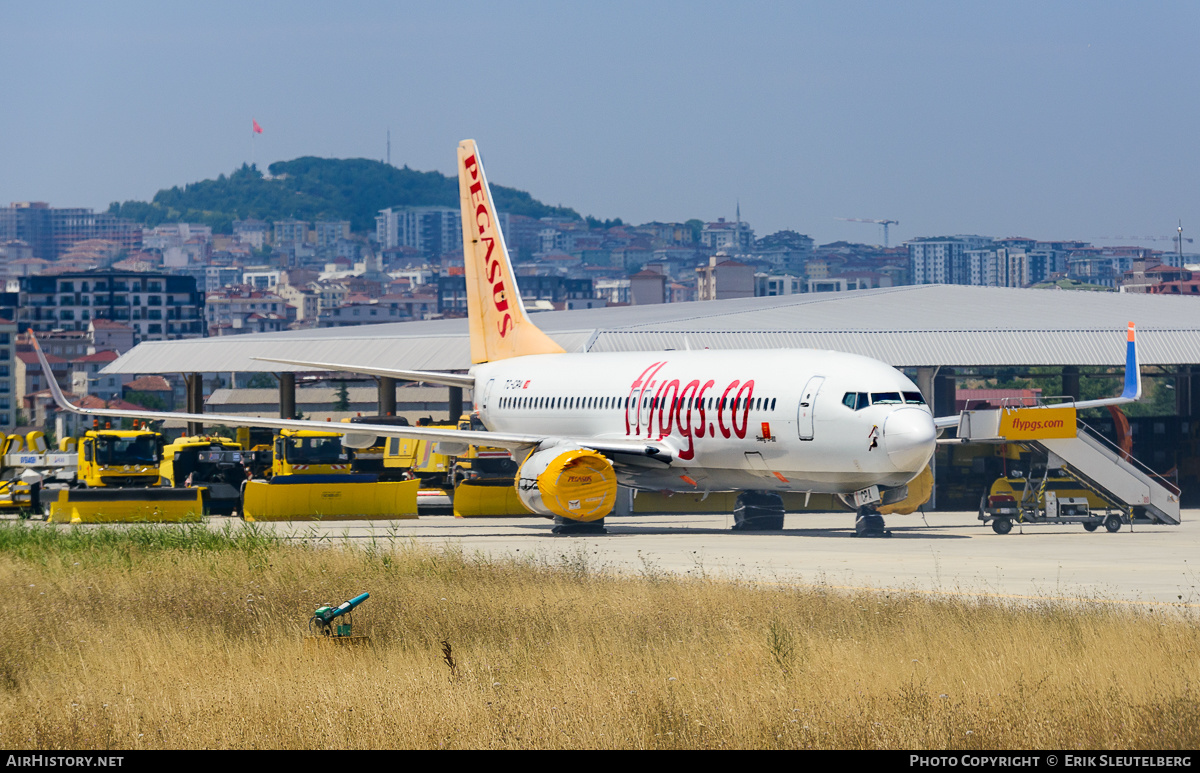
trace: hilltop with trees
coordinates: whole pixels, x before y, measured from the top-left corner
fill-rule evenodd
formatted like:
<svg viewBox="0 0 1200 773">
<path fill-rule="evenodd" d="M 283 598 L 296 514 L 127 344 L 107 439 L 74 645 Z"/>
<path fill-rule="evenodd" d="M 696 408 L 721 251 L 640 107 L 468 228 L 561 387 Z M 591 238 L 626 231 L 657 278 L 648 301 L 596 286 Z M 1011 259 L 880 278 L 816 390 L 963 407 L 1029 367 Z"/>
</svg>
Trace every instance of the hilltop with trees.
<svg viewBox="0 0 1200 773">
<path fill-rule="evenodd" d="M 111 203 L 108 212 L 152 227 L 164 222 L 183 221 L 210 225 L 216 233 L 231 233 L 234 219 L 285 220 L 349 220 L 353 231 L 374 230 L 377 212 L 390 207 L 423 206 L 458 207 L 458 179 L 435 172 L 422 172 L 365 159 L 330 159 L 304 157 L 270 164 L 268 177 L 253 165 L 244 164 L 230 175 L 160 190 L 150 202 L 131 201 Z M 523 191 L 492 184 L 492 192 L 499 211 L 537 218 L 551 216 L 579 218 L 573 209 L 545 205 Z"/>
</svg>

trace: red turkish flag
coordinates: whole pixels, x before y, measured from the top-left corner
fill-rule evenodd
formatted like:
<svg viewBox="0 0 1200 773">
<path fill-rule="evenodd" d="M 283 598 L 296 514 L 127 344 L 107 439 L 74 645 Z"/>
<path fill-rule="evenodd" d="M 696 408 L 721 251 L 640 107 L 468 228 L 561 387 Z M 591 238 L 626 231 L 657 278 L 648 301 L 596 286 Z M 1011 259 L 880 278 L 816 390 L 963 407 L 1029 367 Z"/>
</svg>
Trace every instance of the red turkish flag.
<svg viewBox="0 0 1200 773">
<path fill-rule="evenodd" d="M 259 134 L 263 133 L 262 127 L 258 124 L 256 120 L 252 119 L 253 128 L 253 132 Z"/>
</svg>

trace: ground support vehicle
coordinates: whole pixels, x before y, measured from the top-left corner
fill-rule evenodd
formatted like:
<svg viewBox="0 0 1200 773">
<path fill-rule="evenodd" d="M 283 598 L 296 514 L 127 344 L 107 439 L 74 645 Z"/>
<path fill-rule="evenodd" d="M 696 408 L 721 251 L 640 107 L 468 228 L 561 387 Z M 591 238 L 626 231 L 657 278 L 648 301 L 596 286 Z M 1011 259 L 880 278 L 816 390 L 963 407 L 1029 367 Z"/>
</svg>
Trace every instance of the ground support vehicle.
<svg viewBox="0 0 1200 773">
<path fill-rule="evenodd" d="M 74 479 L 68 486 L 46 486 L 39 497 L 48 521 L 78 523 L 107 522 L 169 522 L 199 520 L 204 514 L 203 489 L 173 489 L 160 487 L 163 439 L 160 433 L 144 428 L 121 430 L 95 428 L 86 432 L 78 441 L 77 470 Z"/>
<path fill-rule="evenodd" d="M 239 509 L 241 485 L 248 478 L 246 454 L 237 441 L 228 438 L 209 436 L 180 437 L 164 447 L 160 467 L 161 485 L 171 488 L 188 488 L 201 487 L 205 489 L 206 510 L 211 514 L 230 515 Z"/>
<path fill-rule="evenodd" d="M 269 478 L 246 480 L 241 487 L 240 515 L 248 521 L 275 520 L 326 520 L 415 518 L 417 513 L 417 492 L 420 482 L 415 480 L 382 481 L 379 474 L 354 473 L 355 450 L 344 446 L 343 434 L 334 432 L 284 430 L 275 435 Z"/>
<path fill-rule="evenodd" d="M 268 480 L 248 480 L 242 490 L 241 515 L 248 521 L 281 520 L 336 520 L 409 519 L 417 517 L 417 493 L 419 481 L 380 481 L 376 475 L 348 473 L 343 475 L 300 475 L 276 476 Z"/>
<path fill-rule="evenodd" d="M 63 488 L 46 490 L 41 496 L 47 522 L 76 524 L 85 523 L 193 522 L 201 520 L 204 513 L 203 488 L 160 488 L 126 489 L 112 488 L 78 489 Z"/>
<path fill-rule="evenodd" d="M 1129 513 L 1072 478 L 1064 476 L 1051 476 L 1047 469 L 1040 479 L 1024 476 L 998 477 L 981 500 L 978 519 L 990 525 L 997 534 L 1008 534 L 1015 524 L 1080 524 L 1088 531 L 1094 531 L 1102 525 L 1109 532 L 1117 532 L 1123 523 L 1129 523 Z"/>
<path fill-rule="evenodd" d="M 45 485 L 66 487 L 77 476 L 78 458 L 73 451 L 76 442 L 72 438 L 60 443 L 60 450 L 55 451 L 47 450 L 43 432 L 33 431 L 24 436 L 15 434 L 7 436 L 0 435 L 0 511 L 14 512 L 25 516 L 42 513 L 40 492 Z"/>
</svg>

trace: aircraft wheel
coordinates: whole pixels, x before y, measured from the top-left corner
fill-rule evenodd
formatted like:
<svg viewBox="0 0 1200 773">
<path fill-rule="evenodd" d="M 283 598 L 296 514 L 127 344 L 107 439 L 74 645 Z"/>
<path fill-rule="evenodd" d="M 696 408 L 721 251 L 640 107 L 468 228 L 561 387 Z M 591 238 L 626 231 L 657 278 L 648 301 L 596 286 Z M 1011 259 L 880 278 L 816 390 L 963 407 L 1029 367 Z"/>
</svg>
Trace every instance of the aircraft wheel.
<svg viewBox="0 0 1200 773">
<path fill-rule="evenodd" d="M 552 533 L 559 535 L 584 535 L 607 534 L 603 518 L 593 521 L 587 522 L 570 519 L 555 515 Z"/>
<path fill-rule="evenodd" d="M 861 538 L 891 537 L 892 533 L 886 528 L 883 516 L 866 508 L 860 508 L 855 525 L 855 536 Z"/>
<path fill-rule="evenodd" d="M 785 513 L 781 496 L 772 492 L 760 492 L 751 491 L 739 493 L 735 507 L 733 531 L 779 531 L 783 529 Z"/>
<path fill-rule="evenodd" d="M 991 524 L 995 533 L 1002 535 L 1010 533 L 1013 527 L 1013 524 L 1011 519 L 1005 517 L 994 519 Z"/>
<path fill-rule="evenodd" d="M 1121 527 L 1121 517 L 1115 514 L 1109 514 L 1104 521 L 1104 526 L 1107 531 L 1111 533 L 1117 532 Z"/>
</svg>

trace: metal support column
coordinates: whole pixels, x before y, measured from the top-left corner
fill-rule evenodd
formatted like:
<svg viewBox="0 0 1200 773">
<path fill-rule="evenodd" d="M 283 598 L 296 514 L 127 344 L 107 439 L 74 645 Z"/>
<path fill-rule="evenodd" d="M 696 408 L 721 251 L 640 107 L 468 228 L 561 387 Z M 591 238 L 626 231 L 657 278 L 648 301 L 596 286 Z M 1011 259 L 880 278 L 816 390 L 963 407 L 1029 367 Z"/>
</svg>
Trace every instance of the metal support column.
<svg viewBox="0 0 1200 773">
<path fill-rule="evenodd" d="M 451 422 L 457 422 L 463 411 L 463 387 L 448 387 L 449 395 L 448 399 L 449 403 L 449 417 Z"/>
<path fill-rule="evenodd" d="M 937 368 L 931 378 L 932 386 L 932 396 L 926 397 L 935 417 L 951 416 L 957 413 L 957 400 L 955 371 L 951 368 Z M 937 452 L 930 462 L 934 478 L 928 507 L 932 510 L 937 510 L 937 499 L 938 481 Z M 949 428 L 943 431 L 942 436 L 953 437 L 957 434 L 957 428 Z M 948 448 L 946 454 L 950 453 Z"/>
<path fill-rule="evenodd" d="M 378 414 L 382 416 L 391 416 L 396 414 L 396 379 L 389 377 L 379 377 L 378 382 Z"/>
<path fill-rule="evenodd" d="M 296 414 L 295 397 L 296 397 L 295 376 L 294 372 L 284 372 L 279 374 L 279 392 L 280 418 L 289 419 L 295 418 Z"/>
<path fill-rule="evenodd" d="M 930 406 L 934 406 L 934 380 L 941 366 L 935 366 L 933 367 L 918 367 L 916 373 L 916 383 L 926 401 Z"/>
<path fill-rule="evenodd" d="M 1196 405 L 1199 396 L 1193 392 L 1193 387 L 1199 385 L 1197 376 L 1188 365 L 1182 365 L 1175 379 L 1176 414 L 1181 417 L 1186 417 L 1190 420 L 1195 420 L 1200 405 Z"/>
<path fill-rule="evenodd" d="M 203 383 L 202 374 L 196 373 L 184 374 L 186 405 L 186 413 L 200 414 L 204 413 L 203 394 Z M 188 421 L 187 426 L 187 435 L 192 436 L 202 435 L 203 431 L 203 423 Z"/>
<path fill-rule="evenodd" d="M 1080 375 L 1078 366 L 1067 365 L 1062 367 L 1062 394 L 1077 400 L 1081 400 L 1080 383 Z"/>
<path fill-rule="evenodd" d="M 955 371 L 950 368 L 941 368 L 933 380 L 933 398 L 930 404 L 934 415 L 939 417 L 952 415 L 956 413 L 957 396 Z"/>
</svg>

